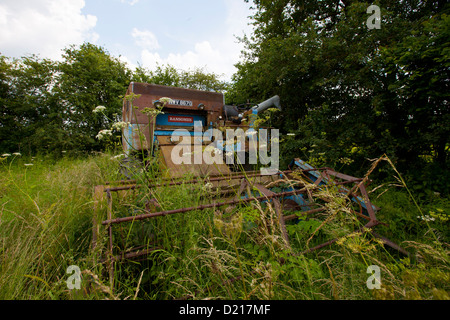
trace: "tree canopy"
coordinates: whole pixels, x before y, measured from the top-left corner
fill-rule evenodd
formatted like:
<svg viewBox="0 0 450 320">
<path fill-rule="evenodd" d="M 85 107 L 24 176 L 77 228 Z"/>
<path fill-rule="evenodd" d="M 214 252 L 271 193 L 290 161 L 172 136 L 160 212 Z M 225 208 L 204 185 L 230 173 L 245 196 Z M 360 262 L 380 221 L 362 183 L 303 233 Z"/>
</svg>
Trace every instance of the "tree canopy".
<svg viewBox="0 0 450 320">
<path fill-rule="evenodd" d="M 62 150 L 99 151 L 105 148 L 105 141 L 99 141 L 96 136 L 100 130 L 111 127 L 112 122 L 121 121 L 122 99 L 130 82 L 135 81 L 210 91 L 225 91 L 228 84 L 220 80 L 218 75 L 206 72 L 202 69 L 188 70 L 179 70 L 170 65 L 158 66 L 153 72 L 140 66 L 132 71 L 118 58 L 112 56 L 103 48 L 90 43 L 85 43 L 79 46 L 73 45 L 63 50 L 62 61 L 52 61 L 48 59 L 42 59 L 35 55 L 25 57 L 18 59 L 10 59 L 0 54 L 0 152 L 37 152 L 61 154 Z M 102 114 L 92 112 L 98 106 L 104 106 Z"/>
<path fill-rule="evenodd" d="M 279 113 L 276 126 L 285 132 L 296 132 L 296 139 L 288 142 L 283 153 L 287 160 L 295 156 L 302 156 L 302 150 L 322 158 L 324 163 L 333 163 L 341 158 L 350 156 L 359 163 L 386 153 L 395 160 L 401 170 L 410 172 L 420 170 L 431 162 L 439 166 L 440 170 L 447 172 L 449 144 L 449 43 L 450 35 L 449 4 L 445 1 L 378 1 L 371 3 L 360 1 L 342 1 L 255 0 L 252 19 L 256 30 L 252 36 L 243 39 L 246 46 L 243 62 L 237 64 L 238 71 L 234 76 L 234 82 L 227 97 L 228 102 L 242 103 L 248 99 L 266 98 L 276 94 L 280 95 L 284 112 Z M 380 7 L 380 29 L 368 28 L 367 21 L 371 16 L 367 9 L 372 3 Z"/>
</svg>

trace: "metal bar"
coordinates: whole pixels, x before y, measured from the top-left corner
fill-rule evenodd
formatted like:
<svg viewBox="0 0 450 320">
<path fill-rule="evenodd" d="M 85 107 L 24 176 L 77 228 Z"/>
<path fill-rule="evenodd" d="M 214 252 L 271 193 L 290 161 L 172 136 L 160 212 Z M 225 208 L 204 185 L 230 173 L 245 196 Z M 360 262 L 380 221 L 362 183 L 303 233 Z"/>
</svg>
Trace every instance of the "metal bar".
<svg viewBox="0 0 450 320">
<path fill-rule="evenodd" d="M 394 249 L 402 253 L 407 256 L 411 255 L 404 249 L 389 239 L 376 233 L 373 231 L 371 231 L 371 234 L 375 237 L 380 239 L 388 245 Z"/>
<path fill-rule="evenodd" d="M 339 240 L 341 238 L 337 238 L 330 240 L 326 242 L 316 246 L 312 248 L 310 248 L 298 254 L 295 254 L 294 256 L 302 254 L 305 254 L 319 249 L 332 244 L 333 243 Z"/>
<path fill-rule="evenodd" d="M 210 178 L 207 180 L 196 179 L 188 181 L 182 181 L 172 182 L 166 185 L 160 184 L 153 184 L 147 186 L 151 188 L 158 186 L 171 186 L 184 184 L 188 184 L 207 181 L 210 182 L 230 180 L 236 179 L 240 179 L 250 177 L 261 177 L 266 176 L 261 174 L 254 174 L 252 175 L 241 175 L 229 177 L 222 177 Z M 133 190 L 139 187 L 142 187 L 142 185 L 126 185 L 128 186 L 104 188 L 104 191 L 114 191 Z M 352 180 L 339 182 L 335 182 L 334 184 L 338 185 L 349 184 L 347 183 L 358 182 L 363 179 L 356 178 Z M 287 171 L 282 171 L 273 175 L 277 175 L 283 173 L 293 173 L 289 170 Z M 319 177 L 319 184 L 322 179 Z M 304 171 L 309 171 L 308 169 Z M 318 183 L 314 184 L 318 185 Z"/>
<path fill-rule="evenodd" d="M 99 231 L 99 227 L 97 224 L 97 222 L 99 218 L 99 214 L 100 210 L 102 207 L 102 203 L 104 188 L 104 186 L 99 185 L 94 187 L 94 203 L 93 205 L 94 209 L 93 222 L 93 226 L 92 233 L 93 231 L 92 245 L 92 249 L 95 250 L 97 246 L 98 237 Z"/>
<path fill-rule="evenodd" d="M 312 248 L 310 248 L 300 253 L 293 255 L 296 256 L 302 254 L 308 253 L 319 249 L 332 244 L 333 243 L 347 236 L 348 234 L 343 236 L 332 239 L 316 246 Z M 375 220 L 376 221 L 371 221 L 363 227 L 359 228 L 356 232 L 363 232 L 365 228 L 371 228 L 381 223 L 379 222 Z"/>
<path fill-rule="evenodd" d="M 114 271 L 113 252 L 112 231 L 112 226 L 108 224 L 108 235 L 109 239 L 108 244 L 108 259 L 109 263 L 108 267 L 110 284 L 110 289 L 113 290 Z M 106 191 L 108 207 L 107 205 L 107 217 L 108 219 L 112 219 L 112 198 L 111 194 L 108 190 L 107 193 Z"/>
<path fill-rule="evenodd" d="M 105 185 L 123 184 L 134 184 L 138 181 L 134 180 L 120 180 L 116 181 L 109 181 L 105 182 Z"/>
<path fill-rule="evenodd" d="M 260 173 L 255 173 L 251 174 L 246 174 L 216 177 L 201 179 L 195 179 L 187 181 L 173 181 L 167 184 L 151 184 L 146 187 L 152 188 L 158 186 L 169 186 L 195 183 L 208 181 L 209 182 L 221 181 L 237 179 L 245 178 L 250 177 L 260 177 L 267 176 Z M 117 191 L 134 189 L 138 187 L 142 187 L 142 185 L 127 185 L 129 186 L 112 187 L 104 189 L 106 190 L 113 191 Z M 281 171 L 276 173 L 272 175 L 277 175 L 283 173 L 290 173 L 293 171 Z M 169 179 L 165 181 L 170 181 Z"/>
<path fill-rule="evenodd" d="M 360 190 L 364 200 L 367 212 L 368 212 L 369 216 L 372 220 L 376 220 L 375 212 L 374 211 L 372 205 L 370 201 L 367 193 L 365 189 L 364 184 L 360 184 L 359 187 Z"/>
<path fill-rule="evenodd" d="M 325 171 L 329 174 L 348 181 L 355 180 L 355 179 L 362 180 L 355 177 L 344 174 L 337 172 L 330 168 L 329 168 Z"/>
<path fill-rule="evenodd" d="M 233 200 L 223 202 L 207 204 L 194 207 L 190 207 L 171 210 L 157 212 L 155 213 L 148 213 L 135 216 L 112 219 L 109 219 L 102 222 L 102 225 L 107 225 L 133 221 L 136 220 L 142 220 L 159 216 L 162 216 L 196 210 L 202 210 L 210 208 L 218 207 L 226 205 L 232 205 L 237 204 L 243 202 L 248 202 L 256 200 L 261 201 L 268 199 L 279 197 L 282 197 L 300 194 L 306 192 L 306 188 L 302 189 L 274 194 L 269 196 L 263 196 Z"/>
<path fill-rule="evenodd" d="M 237 179 L 251 177 L 267 176 L 260 173 L 255 173 L 258 171 L 253 171 L 253 173 L 234 175 L 215 177 L 211 177 L 206 181 L 219 181 Z M 173 181 L 166 185 L 168 186 L 186 184 L 201 182 L 205 182 L 206 178 L 204 179 L 195 179 L 188 181 L 174 181 L 169 178 L 167 179 L 163 179 L 163 182 L 169 181 Z M 320 170 L 324 170 L 327 168 L 315 168 L 311 169 L 289 170 L 284 171 L 280 171 L 272 175 L 289 174 L 295 172 L 304 172 Z M 117 191 L 134 189 L 138 187 L 142 187 L 142 185 L 126 185 L 128 186 L 114 187 L 106 188 L 105 190 L 113 191 Z M 150 188 L 157 186 L 164 185 L 162 184 L 151 184 L 147 186 Z M 124 184 L 133 184 L 130 182 L 134 180 L 123 180 L 127 182 Z"/>
<path fill-rule="evenodd" d="M 143 250 L 138 250 L 126 253 L 123 253 L 112 257 L 111 260 L 114 261 L 118 261 L 126 259 L 132 259 L 138 257 L 147 255 L 152 252 L 163 248 L 162 246 L 158 246 L 158 247 L 151 248 Z M 103 262 L 105 261 L 100 261 Z"/>
</svg>

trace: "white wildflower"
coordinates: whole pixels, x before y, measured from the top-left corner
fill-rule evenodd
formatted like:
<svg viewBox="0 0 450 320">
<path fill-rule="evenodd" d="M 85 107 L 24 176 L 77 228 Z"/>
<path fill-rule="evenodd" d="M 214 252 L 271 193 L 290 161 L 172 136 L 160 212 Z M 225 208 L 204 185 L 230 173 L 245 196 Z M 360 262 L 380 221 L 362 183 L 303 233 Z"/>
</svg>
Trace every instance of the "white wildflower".
<svg viewBox="0 0 450 320">
<path fill-rule="evenodd" d="M 418 216 L 416 217 L 424 221 L 435 221 L 435 218 L 433 217 L 428 216 L 430 215 L 427 215 L 423 216 Z"/>
<path fill-rule="evenodd" d="M 2 157 L 8 157 L 12 155 L 8 153 L 4 153 L 3 155 L 2 153 Z"/>
<path fill-rule="evenodd" d="M 121 122 L 117 122 L 112 125 L 112 129 L 115 130 L 122 130 L 122 129 L 127 127 L 131 125 L 130 122 L 126 122 L 120 121 Z"/>
<path fill-rule="evenodd" d="M 164 104 L 167 104 L 171 102 L 172 99 L 167 97 L 163 97 L 158 100 Z"/>
<path fill-rule="evenodd" d="M 100 105 L 96 107 L 93 111 L 94 113 L 103 112 L 106 108 L 107 107 L 103 106 Z"/>
<path fill-rule="evenodd" d="M 252 136 L 258 133 L 256 132 L 258 131 L 252 130 L 248 130 L 246 133 L 247 136 Z"/>
<path fill-rule="evenodd" d="M 146 114 L 151 117 L 154 117 L 160 114 L 165 114 L 160 109 L 156 109 L 147 107 L 142 110 L 139 112 Z"/>
<path fill-rule="evenodd" d="M 104 136 L 108 135 L 112 135 L 112 130 L 110 130 L 104 129 L 106 130 L 102 130 L 97 134 L 96 138 L 100 140 L 103 139 Z"/>
<path fill-rule="evenodd" d="M 288 133 L 285 135 L 290 136 L 295 136 L 295 133 Z"/>
<path fill-rule="evenodd" d="M 16 152 L 12 154 L 16 156 L 21 156 L 21 153 L 17 152 Z"/>
<path fill-rule="evenodd" d="M 211 191 L 213 186 L 212 183 L 209 182 L 205 184 L 202 188 L 204 191 Z"/>
<path fill-rule="evenodd" d="M 34 165 L 30 163 L 28 164 L 23 164 L 27 167 L 32 166 Z"/>
</svg>

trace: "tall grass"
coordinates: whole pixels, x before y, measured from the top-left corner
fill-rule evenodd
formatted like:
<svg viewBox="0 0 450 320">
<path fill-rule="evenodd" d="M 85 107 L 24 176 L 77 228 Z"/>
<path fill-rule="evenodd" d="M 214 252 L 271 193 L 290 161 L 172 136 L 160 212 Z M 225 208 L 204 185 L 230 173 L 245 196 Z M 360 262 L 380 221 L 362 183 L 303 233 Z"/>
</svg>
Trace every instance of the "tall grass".
<svg viewBox="0 0 450 320">
<path fill-rule="evenodd" d="M 0 179 L 0 234 L 1 248 L 0 281 L 0 299 L 51 299 L 63 297 L 68 293 L 65 281 L 67 267 L 72 264 L 82 266 L 87 264 L 86 258 L 89 252 L 92 222 L 92 191 L 94 185 L 103 183 L 113 177 L 115 173 L 108 170 L 111 161 L 108 155 L 73 160 L 64 158 L 56 163 L 44 157 L 32 159 L 24 159 L 20 157 L 4 160 L 2 165 Z M 33 163 L 33 166 L 25 166 L 24 163 Z"/>
<path fill-rule="evenodd" d="M 389 224 L 378 231 L 410 250 L 412 256 L 406 257 L 392 250 L 364 230 L 356 232 L 362 225 L 348 210 L 350 203 L 332 188 L 322 190 L 317 196 L 327 199 L 327 211 L 312 217 L 288 223 L 286 227 L 290 243 L 285 242 L 273 207 L 267 202 L 193 211 L 116 225 L 112 228 L 115 253 L 140 245 L 159 248 L 139 261 L 115 262 L 113 289 L 109 288 L 108 269 L 96 259 L 106 252 L 106 228 L 102 226 L 97 253 L 91 252 L 93 205 L 93 186 L 120 179 L 118 161 L 105 154 L 79 159 L 62 159 L 56 162 L 36 158 L 33 166 L 24 167 L 31 159 L 14 158 L 3 162 L 0 178 L 0 299 L 7 299 L 417 299 L 449 299 L 448 223 L 444 218 L 448 216 L 448 201 L 441 197 L 425 205 L 412 202 L 409 194 L 402 189 L 385 192 L 380 188 L 370 195 L 382 209 L 377 218 Z M 193 206 L 214 201 L 214 194 L 205 181 L 199 184 L 140 188 L 123 196 L 113 194 L 113 218 L 143 214 L 146 208 L 153 212 Z M 76 264 L 83 272 L 82 290 L 68 290 L 66 268 Z M 381 268 L 382 288 L 370 290 L 366 285 L 367 269 L 372 264 Z M 144 186 L 150 181 L 159 183 L 162 175 L 153 167 L 144 174 L 138 170 L 136 177 Z M 339 241 L 321 250 L 302 254 L 309 248 L 335 237 L 342 237 Z M 423 213 L 435 212 L 436 220 L 427 223 L 418 217 L 417 205 L 421 205 Z"/>
</svg>

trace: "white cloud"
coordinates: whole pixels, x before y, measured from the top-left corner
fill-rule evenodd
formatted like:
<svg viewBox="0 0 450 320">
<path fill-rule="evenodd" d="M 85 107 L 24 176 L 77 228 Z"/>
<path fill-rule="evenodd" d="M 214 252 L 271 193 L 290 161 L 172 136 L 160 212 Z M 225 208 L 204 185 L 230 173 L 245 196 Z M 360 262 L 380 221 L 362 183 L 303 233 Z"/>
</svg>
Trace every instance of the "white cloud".
<svg viewBox="0 0 450 320">
<path fill-rule="evenodd" d="M 121 3 L 125 3 L 130 5 L 132 6 L 140 1 L 141 0 L 121 0 Z"/>
<path fill-rule="evenodd" d="M 248 25 L 249 19 L 247 18 L 250 14 L 249 5 L 240 0 L 224 0 L 227 10 L 227 14 L 225 19 L 226 29 L 225 33 L 218 34 L 209 39 L 204 39 L 195 43 L 192 49 L 181 53 L 170 53 L 163 57 L 154 49 L 149 46 L 141 51 L 141 62 L 143 66 L 150 69 L 154 69 L 157 64 L 169 64 L 177 68 L 185 70 L 189 69 L 193 69 L 197 67 L 202 68 L 208 72 L 213 72 L 219 75 L 223 75 L 223 80 L 230 80 L 232 75 L 236 70 L 234 66 L 240 59 L 240 55 L 243 45 L 237 41 L 236 36 L 240 37 L 251 32 L 251 26 Z"/>
<path fill-rule="evenodd" d="M 227 66 L 219 64 L 222 60 L 221 53 L 217 50 L 213 49 L 211 45 L 208 41 L 204 41 L 195 44 L 194 49 L 183 53 L 170 53 L 167 57 L 163 58 L 156 52 L 152 52 L 148 50 L 142 50 L 141 54 L 142 64 L 145 66 L 156 66 L 156 64 L 169 64 L 177 68 L 186 70 L 189 69 L 193 69 L 197 67 L 202 68 L 206 68 L 208 71 L 220 74 L 227 72 Z"/>
<path fill-rule="evenodd" d="M 92 30 L 98 21 L 94 15 L 82 15 L 81 10 L 85 5 L 84 0 L 35 0 L 31 1 L 23 0 L 3 0 L 0 4 L 0 50 L 3 55 L 14 57 L 18 57 L 29 54 L 38 54 L 42 57 L 53 59 L 60 59 L 61 55 L 61 50 L 72 44 L 80 44 L 86 41 L 94 43 L 98 40 L 99 35 Z"/>
<path fill-rule="evenodd" d="M 160 48 L 156 37 L 151 31 L 145 30 L 142 31 L 137 29 L 138 28 L 133 28 L 131 35 L 135 39 L 135 43 L 140 47 L 144 49 L 150 50 L 154 50 Z"/>
<path fill-rule="evenodd" d="M 119 55 L 118 58 L 121 62 L 125 63 L 128 69 L 133 70 L 135 70 L 138 66 L 125 56 L 121 55 Z"/>
</svg>

